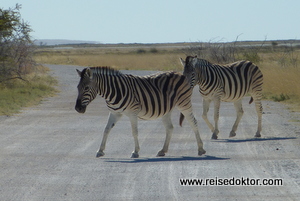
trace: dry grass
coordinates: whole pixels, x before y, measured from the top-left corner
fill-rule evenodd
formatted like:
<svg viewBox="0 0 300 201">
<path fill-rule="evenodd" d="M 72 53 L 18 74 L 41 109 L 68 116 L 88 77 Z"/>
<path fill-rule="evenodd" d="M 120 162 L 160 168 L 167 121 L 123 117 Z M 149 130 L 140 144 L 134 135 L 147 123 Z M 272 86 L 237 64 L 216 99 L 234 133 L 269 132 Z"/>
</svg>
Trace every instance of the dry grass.
<svg viewBox="0 0 300 201">
<path fill-rule="evenodd" d="M 179 61 L 179 57 L 185 57 L 185 54 L 180 52 L 174 51 L 158 50 L 159 52 L 155 53 L 151 53 L 149 49 L 145 49 L 146 53 L 137 53 L 140 49 L 120 50 L 116 49 L 90 48 L 84 48 L 86 49 L 56 50 L 47 50 L 49 51 L 42 50 L 38 51 L 35 55 L 35 59 L 38 63 L 59 64 L 75 65 L 84 66 L 109 66 L 113 67 L 117 69 L 129 70 L 170 70 L 181 71 L 182 67 Z"/>
<path fill-rule="evenodd" d="M 264 75 L 264 87 L 267 91 L 265 92 L 267 92 L 274 95 L 279 95 L 284 94 L 290 96 L 296 95 L 300 95 L 300 81 L 299 77 L 300 73 L 300 69 L 298 68 L 291 67 L 283 68 L 277 67 L 274 65 L 263 64 L 265 63 L 261 64 L 262 71 Z"/>
<path fill-rule="evenodd" d="M 5 83 L 0 83 L 0 115 L 7 115 L 9 116 L 19 112 L 22 107 L 26 107 L 31 106 L 37 104 L 46 97 L 53 95 L 56 91 L 53 86 L 57 84 L 57 81 L 52 77 L 44 73 L 46 72 L 45 68 L 39 67 L 39 73 L 33 73 L 29 74 L 24 77 L 27 81 L 18 80 L 11 80 Z"/>
<path fill-rule="evenodd" d="M 264 92 L 264 96 L 265 98 L 277 101 L 284 101 L 287 103 L 289 103 L 291 108 L 296 111 L 300 111 L 300 103 L 299 105 L 300 97 L 300 68 L 290 65 L 283 67 L 277 59 L 273 57 L 265 58 L 258 65 L 262 71 L 264 76 L 264 84 L 263 88 Z M 300 55 L 300 51 L 296 53 Z"/>
</svg>

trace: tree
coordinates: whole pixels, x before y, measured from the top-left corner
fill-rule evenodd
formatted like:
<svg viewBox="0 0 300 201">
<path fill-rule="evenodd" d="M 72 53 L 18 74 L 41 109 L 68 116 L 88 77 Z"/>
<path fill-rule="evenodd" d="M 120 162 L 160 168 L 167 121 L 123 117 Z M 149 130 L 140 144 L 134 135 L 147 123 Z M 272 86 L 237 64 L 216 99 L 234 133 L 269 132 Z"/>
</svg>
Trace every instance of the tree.
<svg viewBox="0 0 300 201">
<path fill-rule="evenodd" d="M 21 6 L 20 4 L 16 4 L 15 8 L 4 9 L 0 8 L 0 82 L 4 82 L 8 80 L 15 79 L 20 79 L 24 80 L 23 76 L 33 70 L 34 64 L 35 64 L 32 58 L 33 48 L 33 43 L 30 36 L 31 29 L 29 24 L 22 19 L 20 12 Z"/>
</svg>

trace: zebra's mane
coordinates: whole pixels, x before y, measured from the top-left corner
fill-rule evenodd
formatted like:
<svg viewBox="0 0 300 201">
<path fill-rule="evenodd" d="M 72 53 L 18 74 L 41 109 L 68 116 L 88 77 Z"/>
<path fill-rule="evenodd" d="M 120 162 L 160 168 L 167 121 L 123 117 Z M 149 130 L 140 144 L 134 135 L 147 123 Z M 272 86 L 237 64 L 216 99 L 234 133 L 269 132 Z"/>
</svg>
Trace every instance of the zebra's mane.
<svg viewBox="0 0 300 201">
<path fill-rule="evenodd" d="M 156 78 L 163 75 L 164 74 L 166 74 L 175 73 L 170 71 L 166 72 L 158 72 L 153 74 L 141 76 L 138 75 L 124 74 L 120 71 L 113 68 L 111 67 L 105 66 L 103 67 L 90 67 L 90 68 L 94 74 L 114 75 L 119 76 L 126 76 L 139 78 L 144 79 L 151 79 Z M 87 69 L 85 69 L 81 72 L 84 74 L 84 71 Z"/>
<path fill-rule="evenodd" d="M 208 61 L 204 59 L 198 59 L 197 63 L 200 65 L 208 66 L 213 65 L 213 64 Z"/>
<path fill-rule="evenodd" d="M 233 62 L 233 63 L 224 64 L 220 64 L 212 63 L 204 59 L 197 59 L 196 67 L 197 66 L 208 66 L 208 67 L 212 66 L 225 68 L 229 68 L 235 65 L 236 64 L 244 62 L 246 62 L 245 60 Z"/>
<path fill-rule="evenodd" d="M 204 59 L 202 59 L 195 57 L 191 56 L 187 56 L 186 59 L 186 64 L 189 64 L 193 58 L 197 58 L 197 62 L 196 65 L 203 66 L 207 66 L 214 65 L 208 61 Z"/>
<path fill-rule="evenodd" d="M 106 66 L 102 67 L 98 67 L 100 66 L 96 67 L 90 67 L 90 69 L 91 69 L 93 73 L 99 74 L 112 75 L 123 75 L 120 71 L 115 69 L 111 67 Z"/>
<path fill-rule="evenodd" d="M 124 74 L 120 71 L 113 68 L 111 67 L 105 66 L 103 67 L 90 67 L 90 71 L 91 70 L 93 74 L 102 75 L 120 76 L 129 77 L 148 80 L 156 79 L 164 75 L 169 76 L 173 74 L 177 74 L 181 75 L 183 74 L 171 71 L 163 72 L 158 72 L 153 74 L 141 76 L 138 75 Z M 82 72 L 82 76 L 84 75 L 87 69 L 86 67 Z"/>
</svg>

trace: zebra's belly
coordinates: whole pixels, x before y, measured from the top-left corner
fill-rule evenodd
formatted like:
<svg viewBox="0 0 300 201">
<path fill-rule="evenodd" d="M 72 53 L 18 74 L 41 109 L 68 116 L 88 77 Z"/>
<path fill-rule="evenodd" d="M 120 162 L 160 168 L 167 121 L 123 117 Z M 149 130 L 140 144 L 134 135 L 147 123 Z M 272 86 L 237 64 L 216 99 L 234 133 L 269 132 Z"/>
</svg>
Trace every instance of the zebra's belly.
<svg viewBox="0 0 300 201">
<path fill-rule="evenodd" d="M 156 113 L 158 112 L 154 113 L 150 112 L 144 113 L 146 112 L 141 112 L 138 114 L 138 118 L 144 120 L 154 120 L 158 118 L 162 117 L 167 113 Z"/>
<path fill-rule="evenodd" d="M 166 114 L 170 112 L 174 107 L 168 108 L 166 110 L 161 107 L 160 108 L 151 106 L 145 107 L 143 107 L 137 104 L 137 105 L 130 107 L 125 107 L 119 108 L 114 105 L 107 104 L 109 111 L 115 113 L 122 113 L 128 116 L 132 115 L 133 113 L 137 113 L 137 117 L 140 119 L 145 120 L 153 120 L 162 117 Z"/>
<path fill-rule="evenodd" d="M 243 98 L 245 96 L 239 95 L 241 96 L 232 96 L 234 95 L 229 96 L 225 94 L 212 94 L 208 95 L 205 95 L 207 96 L 202 95 L 203 98 L 209 100 L 213 100 L 217 98 L 218 97 L 220 97 L 220 100 L 224 102 L 234 102 L 239 100 Z"/>
<path fill-rule="evenodd" d="M 235 99 L 229 98 L 221 98 L 221 101 L 226 102 L 234 102 L 239 100 L 243 98 L 244 97 L 239 97 L 241 98 L 233 98 Z"/>
<path fill-rule="evenodd" d="M 233 95 L 227 96 L 229 95 L 224 95 L 221 97 L 221 101 L 226 102 L 234 102 L 239 100 L 243 98 L 245 96 L 243 95 Z"/>
<path fill-rule="evenodd" d="M 157 107 L 153 108 L 154 107 L 150 108 L 145 108 L 143 107 L 138 114 L 138 118 L 145 120 L 152 120 L 162 117 L 166 114 L 170 112 L 171 112 L 174 107 L 166 109 L 166 110 L 162 108 L 155 108 Z"/>
</svg>

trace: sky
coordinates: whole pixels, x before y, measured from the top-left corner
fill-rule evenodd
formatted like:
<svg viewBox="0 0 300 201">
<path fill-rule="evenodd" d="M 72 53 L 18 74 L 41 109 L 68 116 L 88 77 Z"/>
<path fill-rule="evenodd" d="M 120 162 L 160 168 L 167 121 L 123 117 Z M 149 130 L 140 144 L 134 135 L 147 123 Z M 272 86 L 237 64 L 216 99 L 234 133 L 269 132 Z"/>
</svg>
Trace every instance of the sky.
<svg viewBox="0 0 300 201">
<path fill-rule="evenodd" d="M 49 0 L 45 1 L 37 0 L 0 0 L 0 7 L 4 9 L 15 6 L 16 2 L 22 5 L 21 14 L 22 18 L 31 25 L 33 31 L 31 34 L 34 39 L 62 39 L 92 41 L 96 41 L 100 43 L 163 43 L 186 42 L 229 42 L 234 41 L 238 38 L 239 41 L 257 40 L 273 40 L 300 39 L 300 1 L 298 0 Z"/>
</svg>

